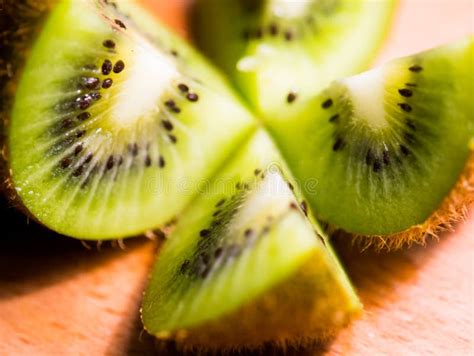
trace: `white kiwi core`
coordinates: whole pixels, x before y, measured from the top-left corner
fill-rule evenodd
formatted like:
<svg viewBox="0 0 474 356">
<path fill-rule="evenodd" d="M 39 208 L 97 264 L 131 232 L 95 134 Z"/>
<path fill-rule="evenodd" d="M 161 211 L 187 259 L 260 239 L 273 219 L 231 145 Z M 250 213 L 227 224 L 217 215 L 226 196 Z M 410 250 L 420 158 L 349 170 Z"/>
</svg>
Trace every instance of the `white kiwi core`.
<svg viewBox="0 0 474 356">
<path fill-rule="evenodd" d="M 126 79 L 121 83 L 120 90 L 115 97 L 116 101 L 112 115 L 114 122 L 120 126 L 128 126 L 135 123 L 137 119 L 149 116 L 148 114 L 160 110 L 157 101 L 170 86 L 180 75 L 175 64 L 170 57 L 158 51 L 146 41 L 142 39 L 132 48 L 129 61 L 130 67 L 126 69 Z"/>
<path fill-rule="evenodd" d="M 385 116 L 384 103 L 384 99 L 385 73 L 383 68 L 378 68 L 339 81 L 347 89 L 347 94 L 351 101 L 353 108 L 353 115 L 354 119 L 363 121 L 374 129 L 380 129 L 388 127 L 388 122 Z"/>
<path fill-rule="evenodd" d="M 275 16 L 287 18 L 292 18 L 299 17 L 305 14 L 308 6 L 312 4 L 312 1 L 304 0 L 271 0 L 271 8 L 272 12 Z"/>
</svg>

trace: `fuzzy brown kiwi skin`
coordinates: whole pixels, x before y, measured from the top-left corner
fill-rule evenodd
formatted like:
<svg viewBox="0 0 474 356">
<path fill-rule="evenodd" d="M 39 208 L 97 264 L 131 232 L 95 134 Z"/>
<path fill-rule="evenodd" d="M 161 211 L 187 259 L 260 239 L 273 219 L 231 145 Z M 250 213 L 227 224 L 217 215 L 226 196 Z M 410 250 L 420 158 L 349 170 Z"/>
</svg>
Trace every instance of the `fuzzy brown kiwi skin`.
<svg viewBox="0 0 474 356">
<path fill-rule="evenodd" d="M 0 6 L 0 46 L 0 143 L 1 150 L 0 155 L 0 194 L 5 194 L 10 205 L 22 211 L 33 220 L 38 221 L 22 203 L 13 186 L 8 161 L 9 154 L 6 142 L 6 138 L 10 120 L 10 116 L 18 82 L 20 76 L 30 52 L 31 46 L 39 33 L 49 13 L 56 2 L 52 0 L 3 0 Z"/>
</svg>

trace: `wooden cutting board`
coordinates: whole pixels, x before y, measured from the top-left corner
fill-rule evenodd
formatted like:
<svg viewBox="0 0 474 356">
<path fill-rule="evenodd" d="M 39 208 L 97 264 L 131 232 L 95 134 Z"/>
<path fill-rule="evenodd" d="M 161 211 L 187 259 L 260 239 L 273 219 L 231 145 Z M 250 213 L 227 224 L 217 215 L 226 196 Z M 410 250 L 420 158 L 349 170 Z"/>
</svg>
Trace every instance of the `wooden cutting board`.
<svg viewBox="0 0 474 356">
<path fill-rule="evenodd" d="M 125 250 L 108 245 L 88 250 L 77 241 L 57 236 L 33 224 L 28 225 L 26 220 L 1 203 L 0 215 L 8 222 L 2 224 L 0 243 L 0 355 L 129 355 L 176 354 L 171 345 L 155 347 L 153 339 L 142 331 L 139 319 L 139 302 L 157 245 L 145 239 L 126 241 Z M 467 221 L 457 227 L 456 231 L 442 235 L 438 241 L 432 241 L 425 246 L 393 253 L 358 252 L 343 241 L 337 241 L 337 248 L 365 306 L 365 314 L 330 342 L 310 350 L 290 350 L 293 355 L 474 355 L 474 214 Z M 378 63 L 440 44 L 474 32 L 473 3 L 468 0 L 403 0 L 398 9 L 393 30 L 379 58 Z M 147 0 L 147 5 L 167 22 L 186 35 L 186 9 L 189 3 L 184 0 L 169 1 Z M 281 354 L 278 350 L 267 349 L 263 354 Z"/>
</svg>

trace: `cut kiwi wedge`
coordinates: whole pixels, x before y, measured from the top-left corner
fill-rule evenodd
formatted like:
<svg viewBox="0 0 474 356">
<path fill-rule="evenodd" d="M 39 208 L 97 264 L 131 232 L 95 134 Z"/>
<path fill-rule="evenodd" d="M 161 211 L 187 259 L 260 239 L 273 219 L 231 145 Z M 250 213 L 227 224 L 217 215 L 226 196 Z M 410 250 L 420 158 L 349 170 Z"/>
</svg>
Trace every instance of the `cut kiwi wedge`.
<svg viewBox="0 0 474 356">
<path fill-rule="evenodd" d="M 10 88 L 10 103 L 2 114 L 7 120 L 6 162 L 9 173 L 9 183 L 23 208 L 34 218 L 51 229 L 66 235 L 87 239 L 105 239 L 132 236 L 164 224 L 184 208 L 196 193 L 199 182 L 213 174 L 227 157 L 254 128 L 254 119 L 232 92 L 223 78 L 203 58 L 177 37 L 171 34 L 131 1 L 120 2 L 63 0 L 53 3 L 45 10 L 44 21 L 32 31 L 34 40 L 24 47 L 25 64 L 10 82 L 3 81 L 2 89 Z M 133 16 L 124 16 L 117 8 L 122 4 Z"/>
<path fill-rule="evenodd" d="M 297 344 L 327 337 L 346 324 L 361 311 L 361 305 L 321 229 L 312 219 L 305 202 L 300 199 L 297 184 L 284 178 L 287 170 L 269 136 L 259 131 L 242 149 L 239 153 L 203 191 L 178 221 L 176 228 L 162 249 L 152 272 L 151 280 L 144 296 L 142 317 L 146 330 L 160 339 L 173 339 L 182 347 L 204 350 L 215 349 L 254 349 L 266 343 Z"/>
<path fill-rule="evenodd" d="M 365 70 L 386 34 L 392 17 L 395 1 L 335 0 L 199 0 L 195 6 L 194 24 L 197 41 L 200 47 L 234 79 L 238 87 L 271 128 L 274 114 L 291 114 L 293 107 L 298 106 L 299 102 L 316 95 L 333 80 Z"/>
<path fill-rule="evenodd" d="M 468 162 L 472 156 L 474 129 L 474 60 L 474 37 L 471 36 L 456 43 L 393 61 L 379 68 L 335 82 L 319 96 L 307 102 L 304 108 L 293 115 L 291 128 L 285 125 L 286 117 L 276 118 L 286 130 L 286 135 L 274 135 L 295 174 L 300 180 L 314 179 L 318 181 L 314 191 L 304 191 L 318 218 L 351 233 L 366 235 L 397 235 L 394 243 L 409 242 L 448 224 L 453 219 L 459 218 L 467 203 L 474 201 L 472 186 L 474 181 L 472 167 Z M 442 203 L 451 191 L 447 203 Z"/>
</svg>

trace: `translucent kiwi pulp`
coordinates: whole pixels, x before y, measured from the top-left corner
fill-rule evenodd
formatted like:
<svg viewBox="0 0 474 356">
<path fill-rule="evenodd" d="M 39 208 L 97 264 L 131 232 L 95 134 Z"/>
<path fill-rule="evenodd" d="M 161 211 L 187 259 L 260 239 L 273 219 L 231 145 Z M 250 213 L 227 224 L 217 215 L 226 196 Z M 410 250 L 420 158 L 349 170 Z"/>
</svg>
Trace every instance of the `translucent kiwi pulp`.
<svg viewBox="0 0 474 356">
<path fill-rule="evenodd" d="M 469 37 L 454 44 L 393 61 L 379 68 L 335 82 L 318 97 L 308 102 L 305 107 L 293 116 L 293 124 L 284 134 L 275 136 L 295 175 L 300 179 L 315 179 L 319 182 L 314 192 L 305 192 L 318 217 L 349 232 L 366 235 L 387 235 L 407 230 L 422 223 L 435 212 L 458 180 L 468 160 L 474 134 L 473 98 L 474 68 L 474 38 Z"/>
<path fill-rule="evenodd" d="M 141 33 L 132 20 L 118 12 L 116 3 L 89 0 L 85 1 L 63 0 L 54 5 L 32 48 L 16 89 L 8 130 L 8 163 L 14 188 L 26 209 L 39 221 L 54 230 L 75 237 L 95 239 L 126 237 L 159 226 L 175 216 L 192 198 L 200 181 L 210 176 L 254 127 L 253 119 L 228 88 L 226 83 L 202 58 L 179 39 L 169 33 L 129 1 L 122 2 L 133 15 L 140 15 L 136 22 L 146 34 Z"/>
<path fill-rule="evenodd" d="M 239 153 L 203 191 L 179 220 L 175 230 L 162 250 L 154 267 L 150 283 L 144 295 L 142 316 L 146 330 L 162 339 L 173 338 L 184 346 L 202 349 L 225 348 L 237 349 L 259 347 L 265 342 L 294 343 L 326 336 L 344 325 L 360 311 L 361 306 L 320 228 L 308 219 L 306 204 L 299 199 L 295 183 L 288 183 L 282 176 L 287 169 L 267 134 L 259 131 L 242 149 Z"/>
<path fill-rule="evenodd" d="M 394 1 L 339 0 L 306 0 L 302 1 L 286 0 L 232 0 L 228 1 L 214 0 L 198 0 L 195 9 L 195 31 L 198 42 L 202 49 L 232 77 L 241 91 L 260 113 L 271 129 L 273 126 L 274 114 L 282 114 L 280 118 L 285 118 L 299 102 L 317 94 L 333 80 L 363 70 L 374 54 L 387 30 L 394 7 Z"/>
</svg>

